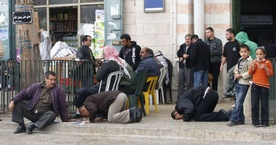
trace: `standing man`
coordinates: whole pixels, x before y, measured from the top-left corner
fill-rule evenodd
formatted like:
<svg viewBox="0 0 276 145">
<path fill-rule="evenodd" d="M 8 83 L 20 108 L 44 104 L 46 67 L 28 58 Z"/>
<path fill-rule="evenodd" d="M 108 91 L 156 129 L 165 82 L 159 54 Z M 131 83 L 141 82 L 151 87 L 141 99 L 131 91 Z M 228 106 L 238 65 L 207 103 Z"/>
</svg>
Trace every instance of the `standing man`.
<svg viewBox="0 0 276 145">
<path fill-rule="evenodd" d="M 234 80 L 234 67 L 237 63 L 239 58 L 241 57 L 239 53 L 240 49 L 239 47 L 240 47 L 239 43 L 235 38 L 235 32 L 233 28 L 228 28 L 225 33 L 227 41 L 228 41 L 225 45 L 224 47 L 222 61 L 220 67 L 221 72 L 223 70 L 223 66 L 226 62 L 227 66 L 227 73 L 226 86 L 225 91 L 226 91 L 223 95 L 223 97 L 229 97 L 234 96 L 234 91 L 233 91 L 235 83 Z"/>
<path fill-rule="evenodd" d="M 91 36 L 87 35 L 85 35 L 82 37 L 82 41 L 83 45 L 82 46 L 78 48 L 76 57 L 81 60 L 89 61 L 92 62 L 93 65 L 88 64 L 90 63 L 85 63 L 81 64 L 81 68 L 78 70 L 83 70 L 82 82 L 82 86 L 85 87 L 92 87 L 93 81 L 93 76 L 92 69 L 95 75 L 96 72 L 95 67 L 96 61 L 95 57 L 94 57 L 91 49 L 90 48 L 92 39 Z"/>
<path fill-rule="evenodd" d="M 126 105 L 128 100 L 126 94 L 123 93 L 119 91 L 106 91 L 108 92 L 103 92 L 89 96 L 85 101 L 83 107 L 82 105 L 79 109 L 82 116 L 89 116 L 90 120 L 90 122 L 95 122 L 100 121 L 103 119 L 107 119 L 108 122 L 115 123 L 128 123 L 139 122 L 142 118 L 142 108 L 135 108 L 135 107 L 128 109 L 126 109 Z M 104 116 L 100 118 L 96 118 L 97 113 L 98 114 L 102 114 Z"/>
<path fill-rule="evenodd" d="M 210 50 L 209 46 L 200 39 L 199 40 L 198 35 L 192 35 L 191 39 L 193 44 L 191 45 L 190 56 L 191 64 L 194 74 L 194 87 L 201 86 L 199 85 L 207 86 L 208 84 L 208 72 L 210 65 Z"/>
<path fill-rule="evenodd" d="M 222 41 L 214 36 L 214 31 L 212 27 L 207 27 L 205 31 L 206 36 L 207 40 L 206 38 L 205 42 L 208 46 L 209 44 L 211 59 L 210 67 L 209 71 L 212 76 L 213 76 L 212 83 L 212 89 L 216 91 L 218 90 L 218 79 L 220 71 L 221 60 L 222 50 Z"/>
<path fill-rule="evenodd" d="M 57 115 L 60 115 L 62 121 L 67 122 L 70 120 L 68 115 L 68 111 L 66 107 L 66 94 L 63 88 L 56 84 L 56 73 L 52 72 L 53 71 L 49 71 L 45 73 L 45 81 L 41 83 L 37 83 L 33 84 L 28 88 L 22 91 L 12 98 L 9 104 L 9 108 L 12 113 L 12 121 L 18 123 L 19 125 L 14 134 L 26 132 L 26 130 L 28 134 L 32 134 L 33 130 L 36 128 L 41 129 L 51 124 L 55 119 Z M 33 123 L 26 128 L 25 126 L 23 117 L 25 117 L 33 122 Z M 28 100 L 28 103 L 24 102 Z"/>
<path fill-rule="evenodd" d="M 177 52 L 177 56 L 179 57 L 179 66 L 178 83 L 178 96 L 182 95 L 184 92 L 184 88 L 186 82 L 187 88 L 187 90 L 191 89 L 193 86 L 193 75 L 191 67 L 190 59 L 189 54 L 190 54 L 190 50 L 189 48 L 191 45 L 191 34 L 187 34 L 185 37 L 185 43 L 182 44 Z"/>
<path fill-rule="evenodd" d="M 129 34 L 122 34 L 120 38 L 123 46 L 121 50 L 120 49 L 119 57 L 120 57 L 126 61 L 133 69 L 134 71 L 136 70 L 138 65 L 141 60 L 140 55 L 141 48 L 135 41 L 131 41 L 131 38 Z"/>
</svg>

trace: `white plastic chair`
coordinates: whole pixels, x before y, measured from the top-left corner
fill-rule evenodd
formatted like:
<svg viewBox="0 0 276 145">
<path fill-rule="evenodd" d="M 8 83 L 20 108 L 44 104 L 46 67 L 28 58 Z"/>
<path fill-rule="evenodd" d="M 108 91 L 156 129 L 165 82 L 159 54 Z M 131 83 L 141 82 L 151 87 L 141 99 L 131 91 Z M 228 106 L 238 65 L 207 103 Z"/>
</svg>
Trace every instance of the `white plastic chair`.
<svg viewBox="0 0 276 145">
<path fill-rule="evenodd" d="M 168 70 L 163 67 L 161 68 L 160 69 L 160 75 L 158 79 L 158 84 L 155 91 L 156 91 L 157 104 L 159 104 L 159 90 L 161 90 L 162 100 L 163 103 L 165 103 L 164 95 L 163 88 L 163 84 L 162 86 L 163 82 L 163 81 L 165 77 Z"/>
<path fill-rule="evenodd" d="M 110 73 L 107 78 L 105 89 L 105 91 L 118 90 L 119 84 L 121 79 L 123 75 L 123 71 L 117 71 Z M 102 86 L 102 79 L 100 82 L 98 93 L 102 92 L 100 91 Z M 113 84 L 111 84 L 111 80 L 113 79 Z"/>
</svg>

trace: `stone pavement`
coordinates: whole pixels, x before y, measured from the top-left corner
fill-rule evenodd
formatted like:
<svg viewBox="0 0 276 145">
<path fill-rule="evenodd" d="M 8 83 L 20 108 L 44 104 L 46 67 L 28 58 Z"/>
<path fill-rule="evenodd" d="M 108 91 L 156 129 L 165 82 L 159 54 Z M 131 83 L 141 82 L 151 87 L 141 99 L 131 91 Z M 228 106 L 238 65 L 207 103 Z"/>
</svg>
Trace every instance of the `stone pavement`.
<svg viewBox="0 0 276 145">
<path fill-rule="evenodd" d="M 0 145 L 6 144 L 10 145 L 17 144 L 92 144 L 106 145 L 110 144 L 114 145 L 125 144 L 132 144 L 136 145 L 145 144 L 189 144 L 193 145 L 234 144 L 246 144 L 250 145 L 265 144 L 276 144 L 276 125 L 271 125 L 270 127 L 262 128 L 257 128 L 251 125 L 250 117 L 246 119 L 245 125 L 228 127 L 225 122 L 193 122 L 173 121 L 170 116 L 171 111 L 174 109 L 174 104 L 161 104 L 159 107 L 159 112 L 155 114 L 153 105 L 151 108 L 150 114 L 143 118 L 140 123 L 128 124 L 97 123 L 86 123 L 82 125 L 76 124 L 72 122 L 66 123 L 61 123 L 59 119 L 52 125 L 44 129 L 43 131 L 35 130 L 33 135 L 29 135 L 24 133 L 13 135 L 13 132 L 18 125 L 10 121 L 11 117 L 8 115 L 4 115 L 0 116 L 4 120 L 0 122 Z M 229 101 L 217 104 L 216 110 L 223 108 L 228 110 L 233 103 L 234 102 Z"/>
</svg>

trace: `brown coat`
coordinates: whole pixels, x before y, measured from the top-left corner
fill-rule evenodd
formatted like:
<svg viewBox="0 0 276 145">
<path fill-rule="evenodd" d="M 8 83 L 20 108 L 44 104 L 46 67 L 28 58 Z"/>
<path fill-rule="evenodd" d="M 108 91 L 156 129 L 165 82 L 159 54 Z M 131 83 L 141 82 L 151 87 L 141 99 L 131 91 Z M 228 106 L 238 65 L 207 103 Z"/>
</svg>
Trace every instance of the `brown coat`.
<svg viewBox="0 0 276 145">
<path fill-rule="evenodd" d="M 106 91 L 108 92 L 103 92 L 96 94 L 90 96 L 85 100 L 84 105 L 86 107 L 89 112 L 90 122 L 94 122 L 95 117 L 96 119 L 96 114 L 103 114 L 106 119 L 107 116 L 109 107 L 116 99 L 119 93 L 122 93 L 119 91 Z"/>
</svg>

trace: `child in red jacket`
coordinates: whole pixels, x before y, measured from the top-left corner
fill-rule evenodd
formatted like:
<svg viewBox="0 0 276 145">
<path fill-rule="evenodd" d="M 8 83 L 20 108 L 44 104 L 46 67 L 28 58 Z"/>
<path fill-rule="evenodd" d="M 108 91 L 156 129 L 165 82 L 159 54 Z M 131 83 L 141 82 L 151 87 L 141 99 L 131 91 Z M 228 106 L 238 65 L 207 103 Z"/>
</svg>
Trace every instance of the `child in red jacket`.
<svg viewBox="0 0 276 145">
<path fill-rule="evenodd" d="M 265 48 L 263 47 L 258 47 L 256 50 L 256 59 L 252 62 L 249 71 L 248 69 L 248 73 L 253 75 L 253 83 L 251 87 L 251 95 L 252 115 L 252 123 L 255 127 L 259 127 L 261 126 L 265 127 L 269 126 L 268 102 L 269 92 L 269 77 L 274 75 L 274 73 L 271 62 L 270 61 L 265 59 L 266 53 Z M 260 125 L 259 116 L 259 101 L 261 98 L 261 123 Z"/>
</svg>

